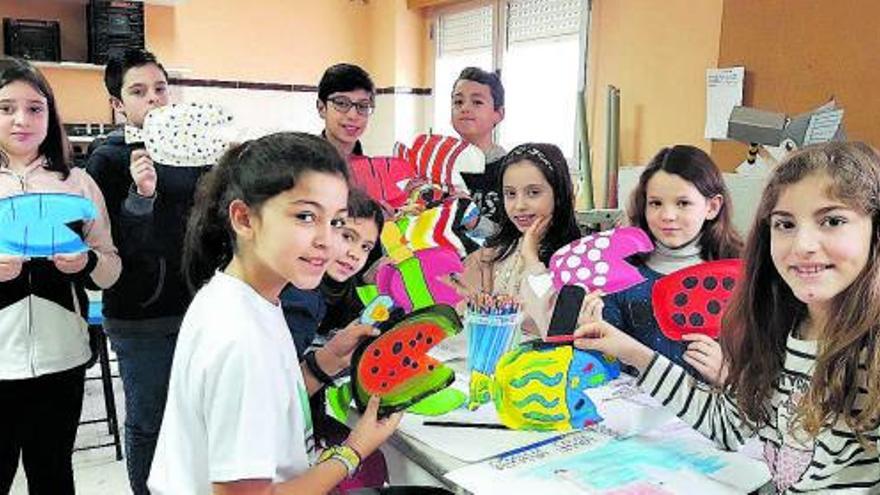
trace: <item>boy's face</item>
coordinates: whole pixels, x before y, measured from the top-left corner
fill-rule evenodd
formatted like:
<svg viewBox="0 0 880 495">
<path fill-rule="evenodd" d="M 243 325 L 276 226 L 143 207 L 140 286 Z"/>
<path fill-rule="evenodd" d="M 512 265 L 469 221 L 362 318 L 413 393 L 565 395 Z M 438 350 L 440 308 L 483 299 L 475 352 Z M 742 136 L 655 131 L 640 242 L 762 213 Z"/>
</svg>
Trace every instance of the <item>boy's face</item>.
<svg viewBox="0 0 880 495">
<path fill-rule="evenodd" d="M 128 123 L 137 127 L 142 127 L 146 114 L 152 109 L 169 104 L 168 83 L 164 73 L 156 64 L 150 63 L 129 69 L 124 73 L 120 99 L 111 96 L 111 102 L 114 108 L 125 115 Z"/>
<path fill-rule="evenodd" d="M 452 101 L 452 124 L 457 133 L 465 140 L 473 144 L 479 145 L 492 142 L 491 135 L 494 128 L 504 117 L 503 107 L 495 109 L 490 86 L 473 81 L 463 79 L 456 82 L 453 90 Z"/>
<path fill-rule="evenodd" d="M 318 113 L 325 122 L 325 128 L 327 136 L 333 143 L 342 143 L 352 147 L 366 130 L 370 114 L 374 105 L 371 93 L 364 89 L 357 89 L 350 91 L 333 93 L 329 95 L 326 102 L 317 101 Z"/>
</svg>

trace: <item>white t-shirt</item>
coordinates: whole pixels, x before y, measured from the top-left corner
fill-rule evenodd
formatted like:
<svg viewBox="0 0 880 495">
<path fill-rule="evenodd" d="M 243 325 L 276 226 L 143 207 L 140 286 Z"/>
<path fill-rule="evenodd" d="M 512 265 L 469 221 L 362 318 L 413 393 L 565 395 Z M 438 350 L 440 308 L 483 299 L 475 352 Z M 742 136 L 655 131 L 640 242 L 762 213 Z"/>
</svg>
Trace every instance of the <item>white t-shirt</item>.
<svg viewBox="0 0 880 495">
<path fill-rule="evenodd" d="M 148 484 L 153 495 L 173 494 L 179 495 L 212 493 L 211 483 L 249 479 L 269 479 L 278 482 L 292 479 L 307 470 L 314 459 L 315 447 L 309 403 L 294 345 L 280 307 L 270 303 L 244 282 L 218 271 L 210 282 L 197 293 L 183 320 L 174 355 L 166 407 Z"/>
</svg>

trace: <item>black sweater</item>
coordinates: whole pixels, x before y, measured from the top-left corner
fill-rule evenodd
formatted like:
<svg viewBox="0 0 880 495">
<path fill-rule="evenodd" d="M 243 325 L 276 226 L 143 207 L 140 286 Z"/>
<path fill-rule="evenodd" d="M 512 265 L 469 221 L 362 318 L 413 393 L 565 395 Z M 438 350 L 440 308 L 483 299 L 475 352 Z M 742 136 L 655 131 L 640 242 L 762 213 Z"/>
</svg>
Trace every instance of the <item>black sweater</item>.
<svg viewBox="0 0 880 495">
<path fill-rule="evenodd" d="M 121 258 L 123 267 L 120 280 L 103 295 L 104 317 L 127 320 L 183 316 L 192 298 L 181 272 L 181 262 L 185 229 L 197 182 L 210 167 L 177 167 L 155 164 L 157 179 L 156 193 L 153 198 L 144 198 L 137 194 L 129 171 L 131 147 L 125 144 L 122 132 L 110 134 L 105 143 L 97 148 L 89 158 L 87 169 L 103 192 L 111 221 L 113 237 Z"/>
</svg>

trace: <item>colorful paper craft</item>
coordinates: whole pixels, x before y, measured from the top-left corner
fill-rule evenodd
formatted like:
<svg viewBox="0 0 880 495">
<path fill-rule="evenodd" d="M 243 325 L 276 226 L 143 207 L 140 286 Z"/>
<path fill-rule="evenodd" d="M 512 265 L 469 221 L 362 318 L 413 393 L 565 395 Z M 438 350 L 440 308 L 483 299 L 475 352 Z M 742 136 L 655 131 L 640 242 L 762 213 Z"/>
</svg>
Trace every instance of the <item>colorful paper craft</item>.
<svg viewBox="0 0 880 495">
<path fill-rule="evenodd" d="M 462 298 L 455 289 L 443 281 L 443 277 L 456 276 L 463 271 L 463 264 L 455 251 L 445 248 L 432 248 L 417 251 L 410 257 L 400 262 L 384 265 L 377 270 L 376 283 L 380 293 L 390 295 L 395 304 L 408 312 L 435 304 L 456 305 Z"/>
<path fill-rule="evenodd" d="M 229 127 L 232 117 L 222 108 L 213 103 L 193 103 L 173 104 L 153 109 L 145 117 L 141 136 L 148 152 L 154 162 L 166 165 L 184 167 L 197 167 L 215 164 L 225 151 L 229 143 Z"/>
<path fill-rule="evenodd" d="M 600 386 L 619 376 L 620 368 L 618 361 L 597 353 L 577 350 L 570 346 L 558 346 L 546 348 L 532 349 L 523 346 L 504 355 L 496 365 L 493 396 L 501 422 L 512 429 L 545 431 L 577 429 L 603 421 L 595 406 L 588 396 L 586 390 Z"/>
<path fill-rule="evenodd" d="M 414 167 L 406 160 L 394 157 L 376 157 L 354 156 L 349 160 L 349 166 L 356 184 L 362 188 L 374 200 L 391 208 L 400 208 L 407 202 L 406 184 L 416 175 Z"/>
<path fill-rule="evenodd" d="M 461 176 L 461 172 L 474 173 L 482 173 L 485 169 L 485 156 L 480 149 L 457 138 L 439 135 L 422 134 L 416 137 L 411 147 L 407 149 L 398 148 L 396 152 L 407 156 L 408 161 L 414 165 L 417 175 L 424 178 L 430 182 L 445 187 L 451 186 L 460 190 L 468 190 Z"/>
<path fill-rule="evenodd" d="M 727 259 L 698 264 L 669 274 L 657 281 L 652 289 L 652 301 L 655 317 L 664 335 L 673 340 L 681 340 L 682 335 L 689 333 L 701 333 L 716 339 L 720 332 L 723 313 L 734 290 L 742 275 L 742 261 L 738 259 Z"/>
<path fill-rule="evenodd" d="M 414 251 L 436 247 L 444 247 L 453 249 L 463 258 L 481 247 L 466 234 L 475 225 L 479 215 L 479 208 L 468 198 L 448 198 L 436 206 L 428 209 L 417 215 L 406 216 L 396 221 L 397 226 L 402 233 L 403 241 Z"/>
<path fill-rule="evenodd" d="M 626 258 L 639 252 L 652 252 L 653 244 L 647 234 L 637 227 L 623 227 L 589 235 L 560 248 L 550 259 L 549 267 L 552 274 L 554 287 L 558 289 L 565 285 L 578 285 L 590 292 L 600 289 L 606 294 L 622 291 L 639 283 L 644 280 L 638 270 L 627 262 Z"/>
<path fill-rule="evenodd" d="M 57 193 L 32 193 L 0 199 L 0 253 L 25 257 L 48 257 L 58 253 L 78 253 L 87 251 L 88 247 L 77 233 L 67 226 L 73 222 L 92 220 L 96 217 L 95 206 L 90 200 L 81 196 Z"/>
<path fill-rule="evenodd" d="M 368 302 L 365 308 L 362 312 L 360 318 L 360 323 L 367 325 L 377 325 L 388 320 L 391 315 L 391 309 L 394 305 L 391 297 L 387 295 L 378 295 Z"/>
<path fill-rule="evenodd" d="M 441 341 L 460 332 L 462 327 L 461 321 L 453 308 L 445 305 L 435 305 L 412 312 L 382 335 L 365 340 L 355 351 L 352 358 L 352 386 L 355 402 L 360 411 L 364 411 L 371 395 L 381 398 L 379 414 L 384 416 L 406 408 L 450 385 L 454 380 L 454 371 L 428 355 L 428 351 Z"/>
</svg>

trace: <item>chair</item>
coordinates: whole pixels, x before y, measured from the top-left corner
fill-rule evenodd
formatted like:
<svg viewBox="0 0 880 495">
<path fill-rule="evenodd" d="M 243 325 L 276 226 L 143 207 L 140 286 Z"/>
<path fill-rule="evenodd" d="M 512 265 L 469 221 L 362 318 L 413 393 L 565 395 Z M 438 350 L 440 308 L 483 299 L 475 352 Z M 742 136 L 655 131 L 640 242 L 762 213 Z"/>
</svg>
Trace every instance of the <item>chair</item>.
<svg viewBox="0 0 880 495">
<path fill-rule="evenodd" d="M 108 432 L 113 436 L 113 440 L 109 442 L 74 448 L 75 451 L 87 450 L 115 446 L 116 460 L 123 459 L 113 385 L 106 337 L 103 332 L 102 325 L 102 303 L 98 301 L 91 301 L 89 305 L 88 324 L 90 343 L 93 353 L 97 355 L 97 361 L 100 365 L 101 377 L 86 377 L 86 381 L 98 379 L 102 380 L 106 416 L 104 417 L 81 421 L 80 425 L 106 422 L 108 426 Z M 89 366 L 94 363 L 90 362 Z"/>
</svg>

